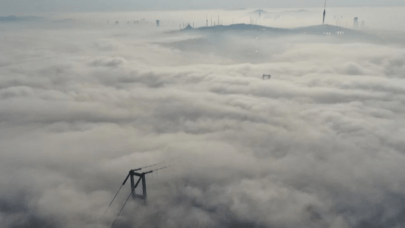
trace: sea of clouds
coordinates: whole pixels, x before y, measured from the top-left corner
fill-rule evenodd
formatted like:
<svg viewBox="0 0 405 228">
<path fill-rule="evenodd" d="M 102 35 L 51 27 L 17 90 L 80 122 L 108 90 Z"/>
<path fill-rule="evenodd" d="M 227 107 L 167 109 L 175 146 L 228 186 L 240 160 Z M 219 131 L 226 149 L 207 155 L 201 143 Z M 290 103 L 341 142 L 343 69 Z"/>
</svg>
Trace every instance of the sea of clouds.
<svg viewBox="0 0 405 228">
<path fill-rule="evenodd" d="M 7 228 L 87 228 L 110 227 L 130 191 L 126 185 L 103 217 L 104 212 L 130 169 L 162 162 L 156 169 L 170 164 L 169 168 L 147 175 L 148 199 L 146 206 L 139 200 L 130 200 L 119 217 L 115 227 L 211 227 L 344 228 L 403 227 L 405 221 L 405 45 L 399 41 L 403 38 L 401 30 L 384 30 L 388 37 L 397 39 L 374 42 L 324 36 L 253 37 L 230 35 L 211 35 L 177 32 L 181 23 L 192 23 L 193 17 L 201 16 L 204 25 L 206 15 L 215 15 L 219 12 L 172 12 L 168 11 L 119 14 L 81 14 L 44 17 L 40 22 L 2 23 L 0 29 L 0 226 Z M 248 12 L 226 11 L 227 20 L 249 20 Z M 277 19 L 281 24 L 299 26 L 299 21 L 289 22 L 286 18 Z M 162 18 L 162 28 L 154 28 L 157 13 Z M 275 24 L 275 18 L 259 19 L 259 23 Z M 271 80 L 262 80 L 262 73 L 272 74 Z M 134 24 L 133 20 L 146 19 L 148 24 Z M 314 15 L 306 12 L 304 17 L 311 21 Z M 373 33 L 372 25 L 368 24 L 368 33 Z M 371 15 L 377 10 L 363 10 Z M 376 29 L 381 34 L 382 25 Z"/>
</svg>

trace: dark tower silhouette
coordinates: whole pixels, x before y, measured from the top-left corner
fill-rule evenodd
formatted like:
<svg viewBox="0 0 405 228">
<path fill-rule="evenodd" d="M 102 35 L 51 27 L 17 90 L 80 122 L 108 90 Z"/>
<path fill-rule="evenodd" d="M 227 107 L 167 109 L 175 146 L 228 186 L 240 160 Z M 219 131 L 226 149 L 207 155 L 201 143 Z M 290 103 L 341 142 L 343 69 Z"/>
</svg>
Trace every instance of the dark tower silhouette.
<svg viewBox="0 0 405 228">
<path fill-rule="evenodd" d="M 123 210 L 126 204 L 131 197 L 131 195 L 133 199 L 138 198 L 142 199 L 145 205 L 146 205 L 147 192 L 146 187 L 146 175 L 156 171 L 168 168 L 168 166 L 140 173 L 136 172 L 145 168 L 148 168 L 162 164 L 162 163 L 163 162 L 151 165 L 140 168 L 130 170 L 124 181 L 120 187 L 109 205 L 105 211 L 103 216 L 104 216 L 116 198 L 120 191 L 123 186 L 124 186 L 128 179 L 130 179 L 131 185 L 131 191 L 121 209 L 117 215 L 110 228 L 113 228 L 116 221 Z M 136 189 L 140 183 L 142 180 L 142 194 L 136 194 Z M 135 184 L 135 177 L 139 178 Z"/>
<path fill-rule="evenodd" d="M 326 0 L 325 1 L 324 6 L 323 19 L 323 24 L 325 24 L 326 10 Z"/>
<path fill-rule="evenodd" d="M 137 198 L 143 199 L 146 203 L 147 194 L 146 183 L 146 179 L 145 175 L 154 172 L 152 171 L 142 173 L 138 173 L 133 170 L 131 170 L 128 175 L 130 177 L 131 185 L 132 198 L 134 199 Z M 138 186 L 141 180 L 142 182 L 142 194 L 136 194 L 136 192 L 135 191 Z M 134 178 L 135 176 L 139 177 L 138 181 L 135 184 L 135 180 Z M 124 183 L 125 185 L 125 182 Z"/>
</svg>

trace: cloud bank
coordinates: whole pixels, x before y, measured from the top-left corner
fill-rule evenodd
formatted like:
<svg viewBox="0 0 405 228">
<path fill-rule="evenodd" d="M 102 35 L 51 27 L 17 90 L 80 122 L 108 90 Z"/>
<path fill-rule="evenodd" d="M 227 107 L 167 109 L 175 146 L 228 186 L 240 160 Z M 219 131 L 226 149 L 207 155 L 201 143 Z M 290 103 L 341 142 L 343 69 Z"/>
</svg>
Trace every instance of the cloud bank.
<svg viewBox="0 0 405 228">
<path fill-rule="evenodd" d="M 164 33 L 149 26 L 101 25 L 90 28 L 79 23 L 73 26 L 30 29 L 5 27 L 1 30 L 0 81 L 0 223 L 7 228 L 34 227 L 64 228 L 83 227 L 110 227 L 129 191 L 126 185 L 106 215 L 102 216 L 129 169 L 164 161 L 171 168 L 148 175 L 148 201 L 146 206 L 138 201 L 130 201 L 119 218 L 116 227 L 328 227 L 332 228 L 401 227 L 404 223 L 405 178 L 404 155 L 405 117 L 405 50 L 402 44 L 364 42 L 318 36 L 263 37 L 198 35 L 185 33 Z M 261 80 L 262 73 L 272 73 L 272 80 Z"/>
</svg>

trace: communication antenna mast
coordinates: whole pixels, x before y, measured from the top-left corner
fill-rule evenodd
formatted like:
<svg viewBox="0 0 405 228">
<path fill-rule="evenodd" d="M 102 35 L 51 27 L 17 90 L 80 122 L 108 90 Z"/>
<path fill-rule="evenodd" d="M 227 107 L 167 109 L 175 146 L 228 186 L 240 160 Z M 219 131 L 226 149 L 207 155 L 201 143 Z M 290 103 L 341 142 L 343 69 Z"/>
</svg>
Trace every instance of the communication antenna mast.
<svg viewBox="0 0 405 228">
<path fill-rule="evenodd" d="M 328 0 L 325 0 L 324 6 L 323 19 L 323 24 L 325 24 L 326 8 L 326 1 Z"/>
</svg>

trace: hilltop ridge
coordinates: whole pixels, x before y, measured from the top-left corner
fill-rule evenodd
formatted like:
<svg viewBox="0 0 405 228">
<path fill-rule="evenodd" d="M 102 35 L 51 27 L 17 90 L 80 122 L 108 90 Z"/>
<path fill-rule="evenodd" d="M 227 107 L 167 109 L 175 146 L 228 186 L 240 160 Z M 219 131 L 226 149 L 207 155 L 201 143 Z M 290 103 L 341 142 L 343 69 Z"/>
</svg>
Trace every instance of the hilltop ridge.
<svg viewBox="0 0 405 228">
<path fill-rule="evenodd" d="M 260 25 L 246 24 L 234 24 L 230 25 L 220 25 L 196 28 L 188 27 L 180 31 L 194 31 L 208 33 L 216 32 L 214 33 L 237 32 L 246 32 L 266 34 L 280 34 L 278 35 L 286 34 L 302 34 L 325 35 L 344 35 L 359 36 L 370 35 L 361 31 L 345 28 L 339 26 L 329 25 L 318 25 L 302 27 L 292 28 L 287 28 L 269 27 Z"/>
</svg>

